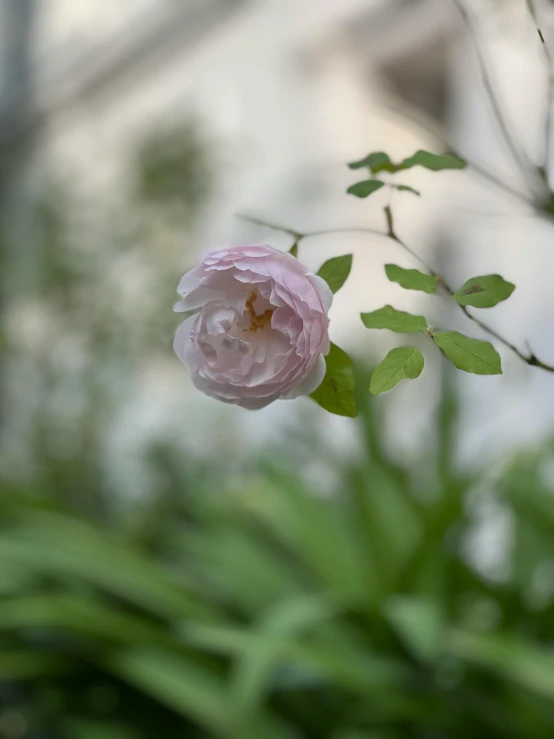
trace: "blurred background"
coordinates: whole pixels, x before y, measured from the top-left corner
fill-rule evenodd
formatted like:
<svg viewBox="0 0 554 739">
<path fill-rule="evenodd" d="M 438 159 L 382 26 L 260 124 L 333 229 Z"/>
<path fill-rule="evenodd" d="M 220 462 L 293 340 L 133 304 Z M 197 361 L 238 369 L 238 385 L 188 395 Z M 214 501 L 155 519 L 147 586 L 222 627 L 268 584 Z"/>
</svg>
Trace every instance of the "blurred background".
<svg viewBox="0 0 554 739">
<path fill-rule="evenodd" d="M 403 179 L 423 195 L 394 194 L 396 231 L 456 287 L 473 275 L 499 272 L 518 287 L 511 299 L 486 313 L 486 321 L 521 349 L 553 365 L 554 251 L 547 133 L 548 68 L 537 27 L 554 50 L 554 4 L 537 1 L 536 23 L 522 0 L 110 0 L 0 0 L 0 739 L 448 739 L 554 737 L 554 377 L 502 350 L 503 377 L 456 376 L 424 343 L 427 367 L 421 378 L 371 402 L 367 393 L 369 369 L 395 339 L 364 329 L 358 315 L 390 303 L 483 339 L 439 298 L 403 291 L 386 280 L 383 263 L 417 266 L 388 240 L 353 234 L 304 239 L 298 258 L 315 270 L 330 256 L 354 253 L 354 270 L 331 309 L 331 338 L 357 358 L 358 419 L 331 417 L 306 397 L 253 413 L 212 400 L 195 391 L 170 346 L 179 318 L 172 313 L 177 281 L 203 252 L 230 243 L 266 243 L 288 250 L 290 236 L 237 218 L 240 213 L 302 231 L 349 226 L 384 228 L 385 193 L 361 201 L 344 193 L 355 179 L 344 163 L 381 149 L 399 160 L 422 147 L 438 153 L 452 148 L 475 165 L 462 172 L 408 171 Z M 479 61 L 483 57 L 504 125 L 500 125 Z"/>
</svg>

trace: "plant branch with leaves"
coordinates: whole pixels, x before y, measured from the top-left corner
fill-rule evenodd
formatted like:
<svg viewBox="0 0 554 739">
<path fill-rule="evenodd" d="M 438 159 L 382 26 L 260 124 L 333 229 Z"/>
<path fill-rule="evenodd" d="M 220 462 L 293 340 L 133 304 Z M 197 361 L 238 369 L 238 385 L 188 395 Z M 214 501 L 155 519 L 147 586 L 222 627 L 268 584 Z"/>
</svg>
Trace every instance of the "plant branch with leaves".
<svg viewBox="0 0 554 739">
<path fill-rule="evenodd" d="M 554 373 L 554 367 L 541 361 L 532 353 L 527 355 L 485 322 L 473 314 L 470 309 L 489 309 L 508 299 L 516 286 L 495 273 L 471 278 L 455 289 L 416 252 L 397 235 L 391 206 L 384 207 L 387 230 L 358 227 L 335 228 L 304 232 L 249 216 L 239 216 L 253 223 L 289 234 L 295 240 L 289 251 L 297 258 L 301 241 L 318 236 L 339 233 L 363 233 L 390 239 L 416 260 L 423 269 L 407 269 L 388 262 L 384 268 L 388 279 L 406 289 L 432 294 L 441 292 L 458 306 L 465 316 L 493 339 L 516 354 L 525 363 Z M 422 333 L 431 339 L 435 346 L 460 370 L 479 375 L 502 374 L 501 358 L 492 343 L 473 338 L 456 331 L 440 330 L 431 326 L 425 317 L 407 313 L 387 305 L 360 316 L 367 329 L 387 329 L 397 333 Z M 377 177 L 385 173 L 394 175 L 417 166 L 436 172 L 452 169 L 460 170 L 466 167 L 465 161 L 452 154 L 435 154 L 425 151 L 419 151 L 396 165 L 384 152 L 374 152 L 360 160 L 349 164 L 350 169 L 357 171 L 367 167 L 370 176 L 348 187 L 347 193 L 365 199 L 385 186 L 418 195 L 413 188 L 385 181 Z M 331 412 L 352 417 L 356 412 L 353 392 L 352 363 L 344 351 L 333 345 L 327 360 L 327 373 L 323 383 L 312 396 L 318 403 Z M 392 349 L 373 372 L 369 389 L 372 394 L 379 394 L 390 390 L 403 380 L 419 378 L 424 366 L 424 356 L 418 348 L 408 346 Z M 351 272 L 353 258 L 351 253 L 327 259 L 317 274 L 326 281 L 334 294 L 342 287 Z"/>
</svg>

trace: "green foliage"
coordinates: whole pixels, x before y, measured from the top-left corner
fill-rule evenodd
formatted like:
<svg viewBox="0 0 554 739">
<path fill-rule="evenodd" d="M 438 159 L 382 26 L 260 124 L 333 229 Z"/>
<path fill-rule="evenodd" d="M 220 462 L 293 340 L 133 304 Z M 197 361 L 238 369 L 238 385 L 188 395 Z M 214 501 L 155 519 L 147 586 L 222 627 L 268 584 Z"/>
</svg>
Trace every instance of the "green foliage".
<svg viewBox="0 0 554 739">
<path fill-rule="evenodd" d="M 394 188 L 395 189 L 402 192 L 409 192 L 417 196 L 421 196 L 421 193 L 417 190 L 409 186 L 403 185 L 395 185 Z"/>
<path fill-rule="evenodd" d="M 407 379 L 416 379 L 421 373 L 424 366 L 424 357 L 419 349 L 411 347 L 399 347 L 390 351 L 382 362 L 373 371 L 370 382 L 370 392 L 374 395 L 380 394 L 388 391 L 392 389 L 401 381 Z"/>
<path fill-rule="evenodd" d="M 288 253 L 290 254 L 296 258 L 298 258 L 298 241 L 296 241 L 290 248 Z"/>
<path fill-rule="evenodd" d="M 397 310 L 389 305 L 384 306 L 384 307 L 374 311 L 361 314 L 361 318 L 367 329 L 387 329 L 399 333 L 414 333 L 427 330 L 427 321 L 424 317 Z"/>
<path fill-rule="evenodd" d="M 420 291 L 431 294 L 435 293 L 437 288 L 437 278 L 433 275 L 426 274 L 416 269 L 406 269 L 393 264 L 386 264 L 384 269 L 389 280 L 397 283 L 406 289 Z"/>
<path fill-rule="evenodd" d="M 318 271 L 318 276 L 325 280 L 333 293 L 336 293 L 343 285 L 350 273 L 352 265 L 352 254 L 332 258 L 326 261 Z"/>
<path fill-rule="evenodd" d="M 354 392 L 354 374 L 352 362 L 348 354 L 331 342 L 330 352 L 326 357 L 326 371 L 324 379 L 320 385 L 310 397 L 316 401 L 321 407 L 332 413 L 344 416 L 353 417 L 357 414 Z"/>
<path fill-rule="evenodd" d="M 499 275 L 492 274 L 468 279 L 461 288 L 453 295 L 453 299 L 461 305 L 479 308 L 488 308 L 494 306 L 510 297 L 515 288 L 515 285 L 506 281 Z"/>
<path fill-rule="evenodd" d="M 256 461 L 239 477 L 230 475 L 228 466 L 204 468 L 178 451 L 152 457 L 151 471 L 165 504 L 156 499 L 144 504 L 141 515 L 149 524 L 148 536 L 114 516 L 89 515 L 73 510 L 50 489 L 43 470 L 20 489 L 3 481 L 0 500 L 0 656 L 2 729 L 16 713 L 24 719 L 30 735 L 56 739 L 157 739 L 161 736 L 223 739 L 384 738 L 512 739 L 516 736 L 551 739 L 554 716 L 554 589 L 542 576 L 554 560 L 554 504 L 545 469 L 554 462 L 552 445 L 514 459 L 496 479 L 489 470 L 460 473 L 447 448 L 457 427 L 452 403 L 445 403 L 424 456 L 394 462 L 379 438 L 380 420 L 370 404 L 359 408 L 360 455 L 345 459 L 331 446 L 317 446 L 317 464 L 333 468 L 324 491 L 301 474 L 307 451 L 303 446 Z M 476 521 L 473 505 L 484 486 L 513 520 L 514 543 L 505 550 L 506 575 L 501 581 L 468 564 L 465 552 Z M 87 466 L 77 459 L 69 474 L 78 492 L 87 476 Z M 527 546 L 529 531 L 538 547 Z"/>
<path fill-rule="evenodd" d="M 346 193 L 354 195 L 359 198 L 366 198 L 383 187 L 385 183 L 379 180 L 371 179 L 358 182 L 348 188 Z"/>
<path fill-rule="evenodd" d="M 374 152 L 360 160 L 348 164 L 349 168 L 354 170 L 365 167 L 369 168 L 372 173 L 375 174 L 382 171 L 392 172 L 395 170 L 395 166 L 391 161 L 389 156 L 383 152 Z"/>
<path fill-rule="evenodd" d="M 177 218 L 181 222 L 195 217 L 197 211 L 206 200 L 213 187 L 213 165 L 208 148 L 200 133 L 201 127 L 198 122 L 191 120 L 180 124 L 154 131 L 141 144 L 137 153 L 135 168 L 135 177 L 137 185 L 137 193 L 141 201 L 164 210 L 165 214 Z"/>
<path fill-rule="evenodd" d="M 499 354 L 489 342 L 473 339 L 455 331 L 446 331 L 433 333 L 433 340 L 445 355 L 457 368 L 470 373 L 484 375 L 502 374 L 501 361 Z"/>
<path fill-rule="evenodd" d="M 444 154 L 438 155 L 423 150 L 419 150 L 412 156 L 403 160 L 398 166 L 398 171 L 410 169 L 418 165 L 432 171 L 439 171 L 451 169 L 464 169 L 468 164 L 460 158 L 451 154 Z"/>
<path fill-rule="evenodd" d="M 416 166 L 420 166 L 432 171 L 440 171 L 450 169 L 462 169 L 466 167 L 467 163 L 457 156 L 450 154 L 436 154 L 423 150 L 419 150 L 413 155 L 403 160 L 397 164 L 393 163 L 388 155 L 383 152 L 377 152 L 371 153 L 364 158 L 360 160 L 353 162 L 348 165 L 351 169 L 356 169 L 368 167 L 373 174 L 383 171 L 391 173 L 410 169 Z M 398 189 L 407 189 L 419 194 L 411 189 L 404 186 L 398 186 Z"/>
</svg>

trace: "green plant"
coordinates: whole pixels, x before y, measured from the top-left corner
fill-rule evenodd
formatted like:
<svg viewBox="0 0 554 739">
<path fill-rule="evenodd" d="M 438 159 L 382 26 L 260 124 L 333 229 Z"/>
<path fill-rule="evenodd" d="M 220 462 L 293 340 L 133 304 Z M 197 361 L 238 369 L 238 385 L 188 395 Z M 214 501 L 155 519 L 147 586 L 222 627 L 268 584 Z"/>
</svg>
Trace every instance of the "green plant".
<svg viewBox="0 0 554 739">
<path fill-rule="evenodd" d="M 132 527 L 110 527 L 71 514 L 40 494 L 40 478 L 24 490 L 6 489 L 2 493 L 0 647 L 1 685 L 11 684 L 0 715 L 19 713 L 33 730 L 54 738 L 192 736 L 264 739 L 302 737 L 325 739 L 436 737 L 551 737 L 554 724 L 554 590 L 552 583 L 554 511 L 547 471 L 552 462 L 553 447 L 516 458 L 502 475 L 460 473 L 453 460 L 456 426 L 452 397 L 447 394 L 423 468 L 417 476 L 412 463 L 397 464 L 383 448 L 372 406 L 360 402 L 360 427 L 366 451 L 358 461 L 335 460 L 330 449 L 321 450 L 321 464 L 329 464 L 338 477 L 326 494 L 276 452 L 235 478 L 197 467 L 165 449 L 152 456 L 152 464 L 170 481 Z M 504 552 L 506 572 L 502 577 L 475 569 L 465 554 L 481 499 L 494 498 L 512 520 L 514 544 Z"/>
</svg>

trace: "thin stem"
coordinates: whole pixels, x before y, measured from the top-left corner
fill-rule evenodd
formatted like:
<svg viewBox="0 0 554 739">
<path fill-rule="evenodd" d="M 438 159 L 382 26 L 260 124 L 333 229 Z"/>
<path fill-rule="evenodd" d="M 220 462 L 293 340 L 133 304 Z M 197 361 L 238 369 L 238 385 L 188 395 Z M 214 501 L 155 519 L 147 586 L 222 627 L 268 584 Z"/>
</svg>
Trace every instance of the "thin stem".
<svg viewBox="0 0 554 739">
<path fill-rule="evenodd" d="M 413 122 L 422 130 L 430 134 L 455 155 L 464 160 L 470 169 L 484 179 L 511 196 L 534 209 L 537 209 L 536 203 L 525 193 L 509 185 L 483 166 L 470 159 L 464 154 L 459 153 L 448 138 L 445 129 L 426 114 L 403 101 L 391 100 L 387 103 L 387 107 Z"/>
<path fill-rule="evenodd" d="M 527 0 L 527 6 L 532 19 L 536 27 L 542 46 L 545 56 L 548 72 L 548 92 L 547 109 L 545 119 L 544 148 L 544 170 L 547 176 L 549 170 L 551 149 L 552 127 L 552 118 L 554 103 L 554 59 L 551 50 L 546 42 L 545 37 L 541 29 L 537 10 L 535 6 L 535 0 Z"/>
<path fill-rule="evenodd" d="M 526 178 L 530 175 L 532 181 L 537 182 L 537 174 L 536 169 L 524 151 L 519 145 L 515 136 L 508 126 L 507 118 L 501 108 L 490 73 L 489 68 L 484 58 L 476 29 L 463 0 L 451 0 L 462 17 L 473 41 L 484 85 L 494 114 L 506 144 L 510 151 L 514 160 Z"/>
<path fill-rule="evenodd" d="M 392 240 L 419 262 L 428 272 L 437 278 L 437 282 L 442 285 L 447 294 L 452 297 L 455 291 L 451 288 L 449 284 L 396 234 L 391 208 L 388 206 L 384 209 L 387 222 L 387 231 L 364 227 L 342 227 L 305 232 L 301 232 L 253 217 L 239 214 L 236 216 L 249 222 L 288 234 L 294 238 L 296 243 L 308 238 L 334 234 L 349 233 L 362 233 Z M 554 374 L 554 367 L 542 362 L 532 353 L 527 356 L 495 330 L 471 314 L 467 307 L 456 303 L 468 319 L 480 327 L 485 333 L 494 338 L 515 354 L 528 365 L 538 367 Z"/>
<path fill-rule="evenodd" d="M 498 188 L 527 205 L 534 208 L 536 204 L 527 195 L 505 183 L 498 177 L 482 166 L 474 162 L 469 160 L 465 157 L 461 156 L 461 158 L 465 160 L 468 166 L 476 172 L 481 178 L 485 179 Z"/>
<path fill-rule="evenodd" d="M 274 230 L 289 234 L 291 236 L 296 240 L 300 240 L 306 235 L 288 228 L 281 225 L 274 224 L 251 216 L 240 214 L 234 214 L 242 220 Z"/>
</svg>

